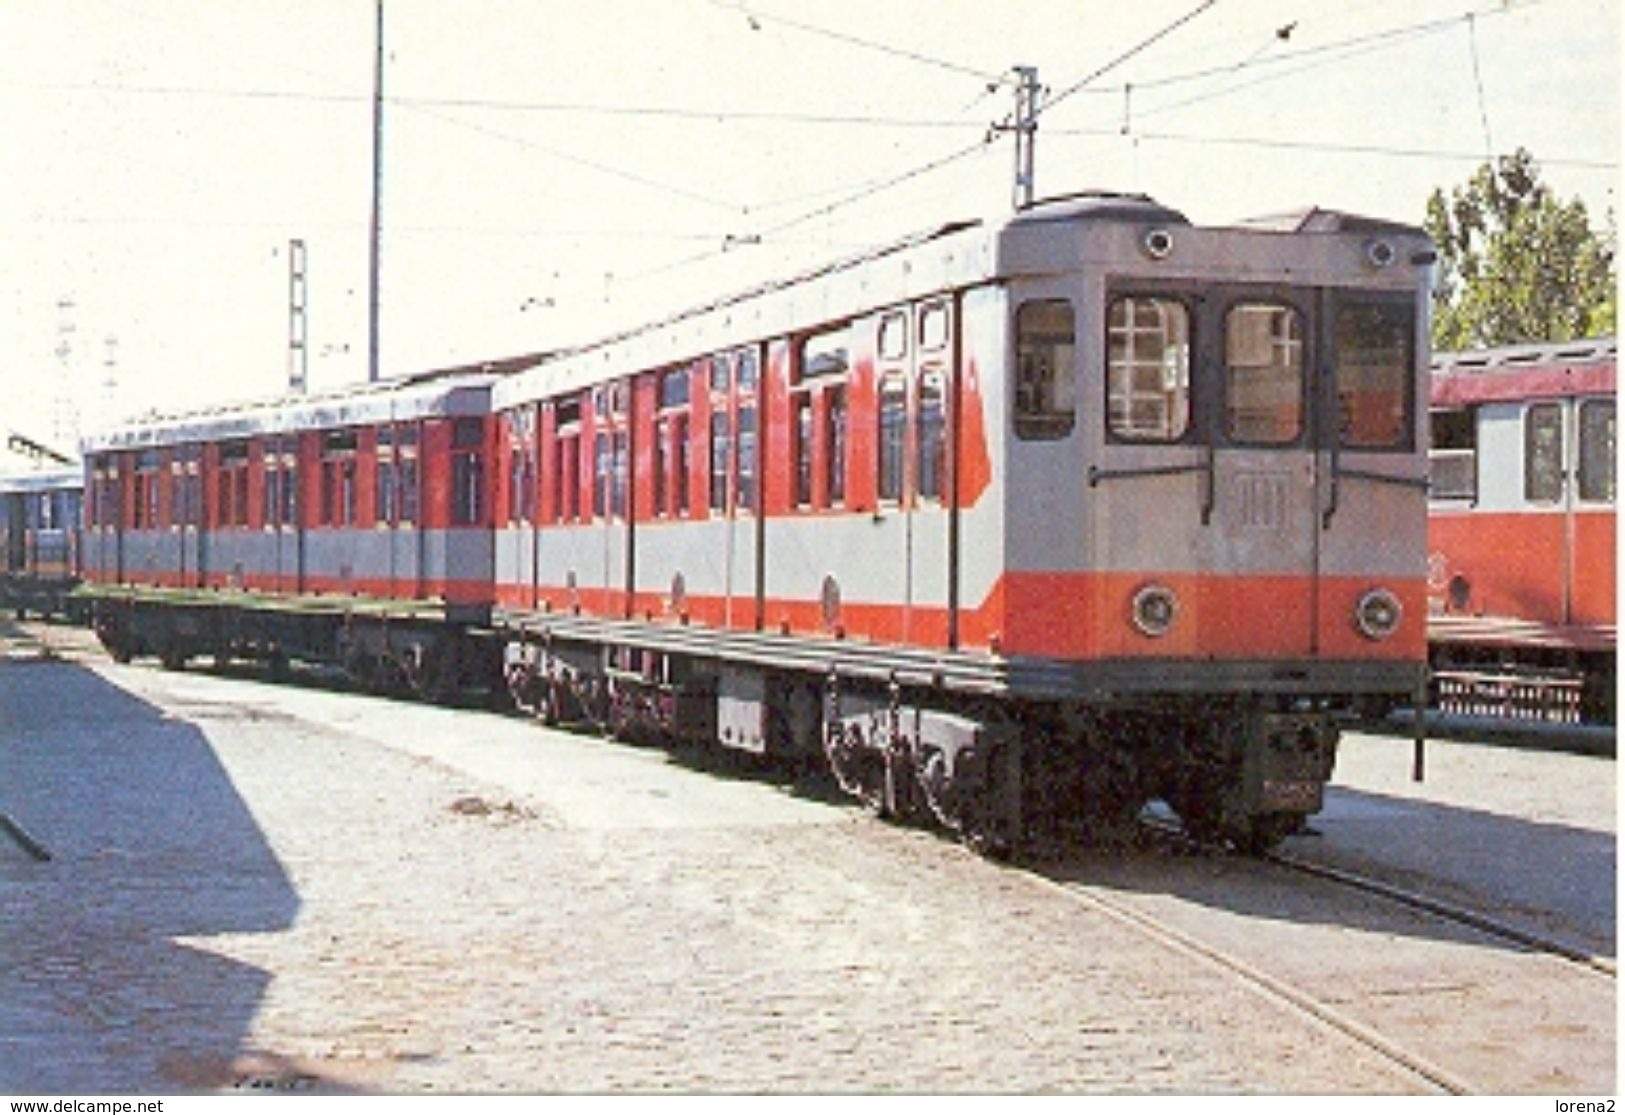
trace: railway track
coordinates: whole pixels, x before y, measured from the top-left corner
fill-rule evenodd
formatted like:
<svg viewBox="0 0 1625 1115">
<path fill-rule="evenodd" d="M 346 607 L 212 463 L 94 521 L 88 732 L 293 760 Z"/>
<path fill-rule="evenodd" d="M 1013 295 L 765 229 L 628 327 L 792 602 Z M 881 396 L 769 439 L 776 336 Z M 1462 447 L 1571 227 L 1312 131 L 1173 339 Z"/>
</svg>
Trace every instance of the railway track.
<svg viewBox="0 0 1625 1115">
<path fill-rule="evenodd" d="M 1387 1033 L 1325 996 L 1242 955 L 1238 950 L 1214 943 L 1106 887 L 1038 867 L 1023 869 L 1026 876 L 1045 888 L 1058 891 L 1181 956 L 1221 972 L 1254 993 L 1273 1001 L 1287 1012 L 1321 1026 L 1380 1059 L 1427 1092 L 1462 1095 L 1484 1092 L 1473 1080 L 1415 1048 L 1418 1043 Z M 1535 932 L 1469 908 L 1341 868 L 1319 864 L 1289 852 L 1277 851 L 1255 859 L 1225 858 L 1316 881 L 1337 890 L 1375 898 L 1393 910 L 1414 914 L 1555 960 L 1566 969 L 1595 980 L 1612 996 L 1617 982 L 1617 961 L 1549 935 Z M 1190 842 L 1176 825 L 1148 817 L 1141 822 L 1173 855 L 1189 856 Z M 1349 988 L 1339 986 L 1337 994 L 1347 995 Z"/>
<path fill-rule="evenodd" d="M 1182 956 L 1226 973 L 1249 990 L 1277 1003 L 1285 1010 L 1332 1031 L 1373 1054 L 1431 1092 L 1449 1095 L 1470 1095 L 1480 1090 L 1458 1075 L 1370 1027 L 1346 1011 L 1266 971 L 1234 953 L 1201 940 L 1165 920 L 1135 908 L 1131 903 L 1107 896 L 1083 884 L 1052 879 L 1039 873 L 1029 877 L 1082 903 Z"/>
<path fill-rule="evenodd" d="M 1497 940 L 1555 957 L 1617 981 L 1617 961 L 1547 934 L 1538 933 L 1457 904 L 1430 896 L 1346 869 L 1318 863 L 1283 850 L 1277 849 L 1254 858 L 1294 873 L 1381 898 L 1401 907 L 1432 916 L 1446 922 L 1474 930 Z M 1167 841 L 1188 843 L 1188 839 L 1178 826 L 1153 817 L 1140 820 L 1143 826 Z"/>
<path fill-rule="evenodd" d="M 1494 938 L 1552 956 L 1617 981 L 1617 962 L 1551 936 L 1533 932 L 1456 904 L 1443 901 L 1347 870 L 1316 863 L 1286 852 L 1274 851 L 1261 858 L 1265 861 L 1293 872 L 1380 897 L 1396 904 L 1479 932 Z"/>
</svg>

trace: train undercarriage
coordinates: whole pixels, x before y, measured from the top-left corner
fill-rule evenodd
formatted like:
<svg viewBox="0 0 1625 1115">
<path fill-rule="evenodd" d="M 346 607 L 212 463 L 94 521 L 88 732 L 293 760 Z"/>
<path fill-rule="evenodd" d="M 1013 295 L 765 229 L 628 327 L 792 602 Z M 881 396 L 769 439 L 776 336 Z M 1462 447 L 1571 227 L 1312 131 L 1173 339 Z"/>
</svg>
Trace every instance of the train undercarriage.
<svg viewBox="0 0 1625 1115">
<path fill-rule="evenodd" d="M 103 646 L 116 661 L 127 662 L 138 656 L 154 656 L 168 669 L 180 669 L 193 659 L 210 659 L 217 667 L 233 662 L 260 662 L 278 676 L 295 663 L 338 669 L 366 691 L 444 701 L 473 689 L 496 690 L 501 683 L 468 635 L 469 624 L 451 621 L 441 606 L 405 606 L 335 597 L 312 598 L 295 607 L 285 599 L 248 594 L 156 589 L 81 592 L 80 599 Z"/>
<path fill-rule="evenodd" d="M 618 737 L 711 744 L 786 760 L 824 764 L 843 790 L 883 817 L 942 827 L 987 854 L 1006 854 L 1055 842 L 1111 841 L 1133 831 L 1144 805 L 1160 798 L 1176 811 L 1193 839 L 1256 853 L 1267 850 L 1320 809 L 1335 759 L 1338 731 L 1332 710 L 1296 698 L 1195 696 L 1107 703 L 1059 699 L 1012 700 L 1008 695 L 951 690 L 908 669 L 835 662 L 751 661 L 565 637 L 549 632 L 525 634 L 504 644 L 503 672 L 514 706 L 551 724 L 584 723 Z"/>
<path fill-rule="evenodd" d="M 1608 725 L 1617 723 L 1617 659 L 1613 646 L 1551 646 L 1435 641 L 1431 655 L 1430 707 L 1446 713 L 1534 723 Z"/>
<path fill-rule="evenodd" d="M 1192 839 L 1253 852 L 1267 850 L 1320 809 L 1339 738 L 1333 709 L 1293 695 L 1140 694 L 1126 698 L 1011 695 L 994 660 L 782 639 L 758 633 L 723 634 L 567 617 L 537 623 L 483 615 L 456 621 L 438 608 L 408 608 L 344 598 L 313 598 L 294 608 L 286 600 L 174 590 L 92 593 L 95 630 L 116 661 L 150 654 L 174 670 L 194 659 L 264 662 L 275 676 L 296 662 L 339 669 L 364 690 L 443 702 L 483 695 L 553 725 L 585 725 L 622 739 L 712 746 L 827 769 L 842 789 L 883 817 L 943 828 L 985 854 L 1011 854 L 1059 843 L 1116 841 L 1133 832 L 1144 805 L 1160 798 L 1178 814 Z"/>
</svg>

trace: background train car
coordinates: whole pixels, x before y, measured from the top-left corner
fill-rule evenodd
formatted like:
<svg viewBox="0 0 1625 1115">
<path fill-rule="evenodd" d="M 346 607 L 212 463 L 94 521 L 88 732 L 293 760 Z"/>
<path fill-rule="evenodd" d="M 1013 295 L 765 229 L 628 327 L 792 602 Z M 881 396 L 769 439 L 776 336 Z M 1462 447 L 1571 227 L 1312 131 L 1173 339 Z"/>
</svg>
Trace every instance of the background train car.
<svg viewBox="0 0 1625 1115">
<path fill-rule="evenodd" d="M 1447 710 L 1566 721 L 1613 721 L 1616 638 L 1616 343 L 1612 338 L 1557 345 L 1518 346 L 1439 356 L 1435 362 L 1431 400 L 1433 433 L 1429 584 L 1430 632 L 1438 704 Z"/>
<path fill-rule="evenodd" d="M 1147 198 L 1088 195 L 1034 206 L 1002 225 L 956 224 L 544 363 L 498 384 L 497 622 L 514 633 L 505 661 L 516 696 L 547 715 L 583 715 L 758 750 L 823 751 L 845 786 L 892 812 L 920 811 L 996 841 L 1041 814 L 1116 815 L 1163 795 L 1196 831 L 1263 846 L 1318 808 L 1335 749 L 1337 715 L 1365 701 L 1413 696 L 1426 658 L 1425 312 L 1431 248 L 1419 230 L 1319 211 L 1243 228 L 1201 228 Z"/>
<path fill-rule="evenodd" d="M 116 658 L 152 653 L 174 667 L 197 655 L 339 662 L 364 679 L 436 691 L 456 684 L 465 670 L 459 632 L 490 616 L 492 560 L 487 467 L 490 451 L 489 385 L 510 366 L 483 365 L 450 370 L 318 396 L 300 396 L 188 414 L 145 417 L 87 441 L 91 499 L 83 559 L 98 632 Z"/>
<path fill-rule="evenodd" d="M 84 479 L 78 468 L 57 468 L 0 476 L 0 538 L 4 539 L 4 562 L 0 569 L 0 608 L 13 610 L 20 619 L 30 613 L 43 616 L 64 616 L 73 613 L 72 591 L 79 584 L 81 560 L 81 514 Z"/>
</svg>

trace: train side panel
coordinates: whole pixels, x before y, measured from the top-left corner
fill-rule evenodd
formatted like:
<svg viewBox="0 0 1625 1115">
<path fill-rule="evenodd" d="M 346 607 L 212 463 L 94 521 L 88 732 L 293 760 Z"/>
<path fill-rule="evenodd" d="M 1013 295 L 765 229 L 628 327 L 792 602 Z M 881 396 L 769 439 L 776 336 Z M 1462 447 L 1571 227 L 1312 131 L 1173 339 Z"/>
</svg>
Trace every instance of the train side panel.
<svg viewBox="0 0 1625 1115">
<path fill-rule="evenodd" d="M 1429 569 L 1430 640 L 1439 702 L 1448 710 L 1559 720 L 1612 720 L 1617 614 L 1616 410 L 1613 341 L 1606 339 L 1559 345 L 1520 346 L 1441 356 L 1433 383 L 1434 495 L 1430 510 Z"/>
</svg>

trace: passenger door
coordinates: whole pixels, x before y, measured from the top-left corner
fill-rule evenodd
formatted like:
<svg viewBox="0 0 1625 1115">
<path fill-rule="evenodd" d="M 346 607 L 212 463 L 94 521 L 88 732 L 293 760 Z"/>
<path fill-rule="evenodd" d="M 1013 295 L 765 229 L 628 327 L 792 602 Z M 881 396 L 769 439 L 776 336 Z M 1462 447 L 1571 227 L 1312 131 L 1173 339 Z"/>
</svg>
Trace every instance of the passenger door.
<svg viewBox="0 0 1625 1115">
<path fill-rule="evenodd" d="M 1200 303 L 1197 336 L 1214 339 L 1204 350 L 1199 371 L 1210 386 L 1206 433 L 1212 447 L 1210 489 L 1204 497 L 1199 567 L 1206 580 L 1201 602 L 1206 651 L 1234 658 L 1298 658 L 1318 653 L 1316 605 L 1319 570 L 1317 503 L 1319 432 L 1314 418 L 1319 362 L 1314 358 L 1311 305 L 1304 293 L 1270 288 L 1216 290 Z"/>
<path fill-rule="evenodd" d="M 631 463 L 632 458 L 631 383 L 619 379 L 593 391 L 594 515 L 599 534 L 598 579 L 603 595 L 603 614 L 620 619 L 630 615 L 632 582 Z"/>
<path fill-rule="evenodd" d="M 204 587 L 204 537 L 201 464 L 202 447 L 188 444 L 175 450 L 171 466 L 172 486 L 171 516 L 178 538 L 178 565 L 182 587 Z"/>
</svg>

